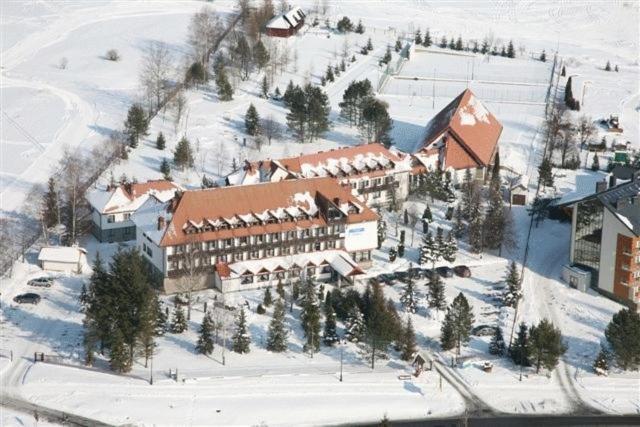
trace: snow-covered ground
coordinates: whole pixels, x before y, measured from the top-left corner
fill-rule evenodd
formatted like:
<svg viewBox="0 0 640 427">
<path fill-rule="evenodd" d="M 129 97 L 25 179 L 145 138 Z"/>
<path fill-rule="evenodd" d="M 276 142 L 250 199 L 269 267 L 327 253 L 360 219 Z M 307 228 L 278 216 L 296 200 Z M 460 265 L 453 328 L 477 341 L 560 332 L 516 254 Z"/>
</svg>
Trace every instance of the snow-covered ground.
<svg viewBox="0 0 640 427">
<path fill-rule="evenodd" d="M 517 59 L 454 56 L 438 52 L 417 52 L 378 94 L 387 102 L 394 122 L 393 137 L 398 145 L 419 135 L 425 123 L 468 84 L 504 125 L 500 148 L 502 164 L 530 176 L 534 191 L 536 166 L 542 149 L 537 133 L 542 117 L 550 66 L 534 60 L 544 48 L 550 59 L 557 48 L 571 76 L 586 87 L 582 112 L 597 118 L 619 113 L 626 141 L 639 148 L 638 3 L 625 1 L 581 2 L 439 2 L 412 1 L 388 2 L 353 1 L 331 2 L 331 19 L 344 15 L 363 20 L 367 33 L 342 35 L 314 28 L 284 42 L 297 57 L 272 85 L 283 91 L 288 81 L 317 83 L 328 64 L 338 64 L 344 44 L 357 60 L 325 89 L 332 103 L 332 130 L 313 144 L 297 144 L 287 135 L 258 151 L 249 138 L 244 145 L 243 116 L 249 104 L 254 103 L 262 117 L 272 116 L 284 126 L 286 111 L 281 104 L 257 97 L 262 76 L 256 73 L 238 87 L 233 101 L 220 104 L 212 86 L 187 92 L 188 110 L 181 124 L 174 128 L 171 109 L 152 120 L 149 137 L 125 161 L 103 175 L 103 181 L 126 174 L 139 180 L 158 177 L 161 158 L 171 158 L 176 141 L 185 134 L 196 148 L 196 169 L 190 173 L 172 172 L 176 181 L 197 188 L 204 174 L 212 178 L 229 172 L 232 161 L 288 156 L 362 142 L 357 131 L 338 120 L 338 103 L 349 81 L 368 77 L 376 87 L 382 73 L 377 64 L 389 43 L 428 24 L 435 41 L 443 35 L 482 39 L 485 35 L 526 48 Z M 112 423 L 258 425 L 331 424 L 379 420 L 385 413 L 392 419 L 455 415 L 464 411 L 464 398 L 445 380 L 440 391 L 439 375 L 430 371 L 408 381 L 397 378 L 410 370 L 395 354 L 371 371 L 351 343 L 343 349 L 345 380 L 339 383 L 340 348 L 324 349 L 312 359 L 301 352 L 302 338 L 295 311 L 287 317 L 293 333 L 288 353 L 272 355 L 263 348 L 269 316 L 254 313 L 261 292 L 232 295 L 230 299 L 250 302 L 252 352 L 244 356 L 225 351 L 225 366 L 220 345 L 210 358 L 195 354 L 194 347 L 204 303 L 212 298 L 212 292 L 201 293 L 187 333 L 162 337 L 153 364 L 154 386 L 148 384 L 149 369 L 137 364 L 128 378 L 82 368 L 82 317 L 76 296 L 87 276 L 58 276 L 53 288 L 42 290 L 43 301 L 37 306 L 16 306 L 11 298 L 26 290 L 26 281 L 41 274 L 32 251 L 2 282 L 1 356 L 9 349 L 14 353 L 13 363 L 0 356 L 3 391 L 36 403 Z M 185 36 L 190 15 L 201 8 L 204 2 L 11 2 L 2 4 L 0 203 L 2 211 L 18 210 L 30 185 L 47 180 L 65 146 L 85 150 L 99 144 L 110 131 L 120 127 L 130 103 L 138 97 L 138 69 L 144 46 L 151 40 L 167 41 L 177 58 L 186 51 Z M 570 349 L 557 370 L 550 376 L 527 370 L 521 383 L 518 370 L 507 358 L 495 359 L 487 353 L 488 337 L 474 337 L 464 350 L 464 365 L 447 371 L 494 410 L 518 413 L 564 413 L 586 406 L 609 413 L 640 413 L 638 372 L 611 372 L 608 377 L 597 377 L 589 370 L 609 319 L 621 306 L 597 294 L 578 292 L 559 281 L 560 267 L 568 261 L 569 225 L 548 220 L 534 230 L 524 286 L 525 296 L 517 321 L 536 322 L 545 316 L 561 327 Z M 521 258 L 529 220 L 525 208 L 513 207 L 520 249 L 497 255 L 471 255 L 463 245 L 456 263 L 470 265 L 473 277 L 446 279 L 446 294 L 449 301 L 462 290 L 473 306 L 477 324 L 499 324 L 510 333 L 514 311 L 499 308 L 496 299 L 508 260 Z M 421 347 L 446 363 L 451 356 L 438 351 L 440 314 L 423 307 L 412 317 Z M 417 260 L 421 233 L 418 229 L 404 259 L 388 264 L 386 250 L 397 242 L 391 224 L 386 243 L 375 255 L 371 275 L 404 268 Z M 591 191 L 602 174 L 578 170 L 556 178 L 557 191 L 569 199 Z M 35 351 L 61 355 L 72 367 L 30 362 Z M 107 258 L 119 245 L 98 245 L 89 236 L 83 245 Z M 30 418 L 5 410 L 2 425 L 32 424 Z M 124 58 L 115 64 L 100 57 L 110 48 L 117 48 Z M 166 150 L 158 151 L 152 143 L 160 130 L 169 138 Z M 226 16 L 233 10 L 234 1 L 217 1 L 211 5 Z M 375 49 L 367 57 L 356 53 L 369 36 Z M 397 302 L 403 285 L 385 287 L 385 294 Z M 473 82 L 436 81 L 422 80 L 433 77 L 435 64 L 437 79 L 467 79 L 472 71 Z M 438 222 L 447 228 L 442 206 L 432 207 Z M 492 374 L 478 368 L 486 359 L 495 363 Z M 618 73 L 600 70 L 608 60 L 621 69 Z M 179 369 L 180 381 L 168 379 L 168 370 Z M 477 80 L 529 83 L 509 86 Z M 69 60 L 65 70 L 58 67 L 62 56 Z M 419 293 L 425 294 L 424 282 L 418 282 Z M 301 1 L 302 6 L 311 8 L 313 1 Z"/>
</svg>

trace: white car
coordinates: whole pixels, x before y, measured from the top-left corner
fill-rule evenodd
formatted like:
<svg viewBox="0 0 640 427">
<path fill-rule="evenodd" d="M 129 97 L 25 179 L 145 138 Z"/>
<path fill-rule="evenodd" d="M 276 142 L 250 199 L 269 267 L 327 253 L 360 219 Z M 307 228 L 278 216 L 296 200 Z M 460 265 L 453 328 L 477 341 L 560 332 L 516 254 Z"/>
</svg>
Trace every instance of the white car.
<svg viewBox="0 0 640 427">
<path fill-rule="evenodd" d="M 49 277 L 40 277 L 33 279 L 29 280 L 27 284 L 30 286 L 41 287 L 51 287 L 53 283 L 53 278 Z"/>
</svg>

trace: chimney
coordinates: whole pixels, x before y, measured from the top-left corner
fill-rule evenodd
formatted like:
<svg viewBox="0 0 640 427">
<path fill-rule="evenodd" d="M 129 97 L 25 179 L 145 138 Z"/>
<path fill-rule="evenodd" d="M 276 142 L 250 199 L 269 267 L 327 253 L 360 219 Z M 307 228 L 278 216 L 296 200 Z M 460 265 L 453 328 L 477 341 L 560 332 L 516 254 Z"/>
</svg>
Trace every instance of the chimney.
<svg viewBox="0 0 640 427">
<path fill-rule="evenodd" d="M 609 188 L 612 188 L 616 186 L 617 184 L 617 179 L 615 175 L 611 174 L 609 177 Z"/>
<path fill-rule="evenodd" d="M 606 180 L 604 180 L 596 182 L 596 193 L 599 193 L 604 191 L 607 190 L 607 184 Z"/>
<path fill-rule="evenodd" d="M 165 228 L 165 218 L 162 216 L 158 216 L 157 223 L 157 230 L 161 231 L 162 230 Z"/>
<path fill-rule="evenodd" d="M 334 204 L 339 207 L 341 201 L 339 197 L 335 197 L 333 200 Z"/>
</svg>

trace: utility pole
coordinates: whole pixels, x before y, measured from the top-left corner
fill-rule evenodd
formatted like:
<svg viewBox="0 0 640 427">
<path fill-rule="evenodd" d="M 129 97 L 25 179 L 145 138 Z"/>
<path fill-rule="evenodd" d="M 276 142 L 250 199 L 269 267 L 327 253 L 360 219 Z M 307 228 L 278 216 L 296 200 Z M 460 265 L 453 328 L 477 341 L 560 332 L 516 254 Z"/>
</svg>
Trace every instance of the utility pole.
<svg viewBox="0 0 640 427">
<path fill-rule="evenodd" d="M 150 358 L 150 381 L 149 379 L 150 385 L 153 385 L 153 353 Z"/>
<path fill-rule="evenodd" d="M 341 340 L 340 345 L 340 374 L 339 381 L 342 382 L 343 380 L 343 352 L 344 344 Z"/>
</svg>

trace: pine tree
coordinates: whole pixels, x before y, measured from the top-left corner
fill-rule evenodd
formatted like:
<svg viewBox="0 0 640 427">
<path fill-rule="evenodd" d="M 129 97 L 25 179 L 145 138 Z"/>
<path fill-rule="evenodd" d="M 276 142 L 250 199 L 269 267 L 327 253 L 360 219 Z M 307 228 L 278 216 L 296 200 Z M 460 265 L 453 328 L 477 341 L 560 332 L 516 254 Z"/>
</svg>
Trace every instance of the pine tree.
<svg viewBox="0 0 640 427">
<path fill-rule="evenodd" d="M 412 280 L 410 278 L 409 281 L 406 285 L 402 294 L 400 300 L 405 309 L 406 312 L 411 313 L 416 313 L 418 303 L 415 291 L 415 287 Z"/>
<path fill-rule="evenodd" d="M 312 353 L 318 351 L 320 347 L 320 332 L 321 328 L 320 321 L 320 315 L 319 306 L 316 293 L 313 284 L 310 280 L 305 286 L 304 293 L 304 300 L 302 304 L 300 317 L 306 340 L 305 347 L 304 345 L 305 351 L 311 351 Z"/>
<path fill-rule="evenodd" d="M 463 218 L 470 221 L 472 213 L 471 211 L 474 199 L 478 191 L 472 177 L 470 169 L 466 169 L 464 175 L 463 182 L 461 186 L 462 198 L 462 208 Z"/>
<path fill-rule="evenodd" d="M 423 42 L 423 46 L 426 47 L 430 47 L 432 44 L 432 37 L 431 39 L 429 28 L 427 28 Z"/>
<path fill-rule="evenodd" d="M 325 77 L 326 81 L 330 82 L 334 82 L 335 78 L 334 79 L 333 68 L 330 66 L 332 65 L 328 65 L 325 73 Z"/>
<path fill-rule="evenodd" d="M 507 56 L 507 53 L 504 45 L 503 45 L 500 52 L 500 56 L 505 57 Z"/>
<path fill-rule="evenodd" d="M 463 49 L 463 43 L 460 35 L 456 41 L 455 46 L 455 50 L 462 51 Z"/>
<path fill-rule="evenodd" d="M 432 274 L 429 284 L 429 307 L 441 311 L 446 309 L 446 300 L 443 282 L 441 278 L 438 274 Z"/>
<path fill-rule="evenodd" d="M 455 348 L 458 355 L 460 354 L 460 350 L 462 345 L 467 343 L 471 332 L 471 328 L 474 320 L 472 309 L 464 295 L 460 292 L 447 309 L 441 330 L 441 345 L 444 351 L 450 350 Z"/>
<path fill-rule="evenodd" d="M 403 257 L 405 252 L 405 246 L 403 242 L 402 241 L 398 244 L 397 249 L 397 256 L 399 257 Z"/>
<path fill-rule="evenodd" d="M 602 347 L 594 361 L 593 368 L 594 372 L 599 375 L 607 375 L 609 370 L 608 361 L 608 352 Z"/>
<path fill-rule="evenodd" d="M 265 290 L 262 304 L 266 307 L 270 307 L 272 305 L 273 301 L 273 300 L 270 289 L 268 286 Z"/>
<path fill-rule="evenodd" d="M 447 46 L 447 40 L 446 36 L 442 36 L 441 41 L 439 45 L 440 48 L 446 48 Z"/>
<path fill-rule="evenodd" d="M 268 98 L 268 94 L 269 86 L 266 74 L 265 75 L 263 78 L 261 86 L 261 91 L 262 97 L 266 99 Z"/>
<path fill-rule="evenodd" d="M 417 350 L 417 346 L 415 332 L 412 322 L 411 318 L 407 317 L 402 333 L 401 348 L 401 359 L 405 361 L 410 361 Z"/>
<path fill-rule="evenodd" d="M 174 164 L 183 170 L 194 166 L 194 159 L 192 150 L 191 145 L 189 141 L 186 137 L 182 137 L 179 141 L 174 152 Z"/>
<path fill-rule="evenodd" d="M 478 53 L 479 52 L 479 48 L 478 43 L 477 41 L 474 41 L 473 44 L 472 52 L 474 53 Z"/>
<path fill-rule="evenodd" d="M 371 368 L 374 369 L 376 357 L 385 352 L 390 342 L 398 336 L 394 334 L 398 331 L 397 318 L 397 314 L 395 310 L 391 311 L 385 300 L 383 291 L 379 283 L 373 282 L 371 286 L 369 308 L 365 311 L 366 341 L 371 357 Z"/>
<path fill-rule="evenodd" d="M 554 181 L 551 162 L 546 156 L 542 161 L 538 169 L 539 177 L 540 182 L 543 187 L 553 187 Z"/>
<path fill-rule="evenodd" d="M 597 154 L 594 154 L 593 161 L 592 160 L 591 170 L 594 171 L 599 171 L 600 169 L 599 158 Z"/>
<path fill-rule="evenodd" d="M 58 199 L 59 195 L 56 187 L 56 183 L 54 177 L 50 177 L 47 184 L 47 190 L 44 195 L 43 212 L 43 220 L 46 227 L 50 228 L 58 224 L 58 211 L 59 213 Z"/>
<path fill-rule="evenodd" d="M 136 348 L 138 354 L 145 358 L 144 366 L 147 367 L 148 361 L 153 355 L 155 353 L 156 345 L 155 341 L 157 326 L 157 312 L 156 301 L 157 295 L 149 289 L 149 293 L 153 297 L 146 298 L 141 308 L 139 318 L 139 323 L 136 332 L 137 337 Z"/>
<path fill-rule="evenodd" d="M 451 50 L 455 50 L 456 48 L 456 43 L 454 37 L 450 37 L 452 38 L 449 40 L 448 48 Z"/>
<path fill-rule="evenodd" d="M 147 135 L 148 127 L 148 123 L 146 115 L 143 108 L 138 104 L 133 104 L 128 111 L 127 118 L 124 124 L 124 132 L 131 148 L 136 148 L 138 144 L 140 137 Z"/>
<path fill-rule="evenodd" d="M 544 49 L 543 49 L 540 55 L 539 60 L 542 62 L 546 62 L 546 54 Z"/>
<path fill-rule="evenodd" d="M 359 20 L 357 25 L 355 29 L 355 32 L 358 34 L 363 34 L 365 30 L 364 26 L 363 25 L 361 20 Z"/>
<path fill-rule="evenodd" d="M 505 293 L 503 297 L 503 305 L 509 307 L 515 307 L 518 301 L 521 297 L 520 280 L 519 274 L 517 268 L 515 261 L 512 261 L 508 268 L 507 275 L 505 280 L 507 287 Z"/>
<path fill-rule="evenodd" d="M 254 136 L 258 133 L 259 123 L 260 118 L 256 109 L 254 105 L 251 103 L 246 112 L 245 117 L 245 129 L 248 134 Z"/>
<path fill-rule="evenodd" d="M 372 51 L 373 49 L 373 47 L 372 42 L 370 37 L 367 42 L 366 47 L 367 51 Z"/>
<path fill-rule="evenodd" d="M 361 112 L 360 121 L 358 125 L 362 134 L 369 141 L 373 141 L 381 143 L 388 149 L 391 145 L 391 138 L 389 134 L 392 127 L 392 121 L 388 112 L 388 104 L 373 97 L 370 97 L 363 100 Z"/>
<path fill-rule="evenodd" d="M 155 335 L 157 336 L 161 336 L 165 334 L 169 328 L 167 311 L 164 310 L 157 295 L 156 295 L 154 299 L 154 304 L 156 312 L 156 316 Z"/>
<path fill-rule="evenodd" d="M 511 58 L 515 58 L 515 50 L 513 44 L 514 43 L 510 40 L 508 44 L 507 51 L 507 57 Z"/>
<path fill-rule="evenodd" d="M 125 373 L 131 371 L 131 361 L 129 356 L 129 352 L 122 333 L 119 328 L 115 328 L 112 335 L 110 349 L 110 366 L 113 371 L 121 373 Z"/>
<path fill-rule="evenodd" d="M 156 148 L 159 150 L 164 150 L 166 145 L 166 141 L 164 136 L 162 132 L 159 132 L 156 141 Z"/>
<path fill-rule="evenodd" d="M 468 237 L 470 248 L 473 253 L 481 253 L 483 250 L 483 242 L 484 238 L 483 227 L 484 223 L 483 216 L 480 206 L 480 198 L 477 194 L 472 201 L 469 218 L 470 220 L 468 230 Z"/>
<path fill-rule="evenodd" d="M 459 239 L 464 235 L 465 230 L 465 226 L 464 222 L 462 209 L 460 204 L 458 204 L 455 211 L 454 216 L 455 222 L 453 228 L 453 232 L 455 237 Z"/>
<path fill-rule="evenodd" d="M 395 248 L 391 247 L 389 250 L 389 260 L 390 262 L 394 262 L 396 260 L 397 256 L 397 252 Z"/>
<path fill-rule="evenodd" d="M 266 346 L 267 350 L 274 352 L 283 352 L 287 350 L 288 346 L 288 332 L 285 323 L 285 309 L 284 302 L 280 299 L 275 302 L 274 307 L 273 316 L 269 326 L 267 338 L 267 344 Z"/>
<path fill-rule="evenodd" d="M 521 324 L 520 322 L 518 333 L 516 339 L 512 345 L 510 351 L 510 356 L 515 364 L 525 366 L 530 366 L 529 361 L 528 330 L 526 325 L 523 321 Z"/>
<path fill-rule="evenodd" d="M 386 237 L 386 222 L 381 218 L 380 218 L 377 223 L 377 249 L 380 249 Z"/>
<path fill-rule="evenodd" d="M 224 68 L 221 68 L 217 71 L 215 80 L 220 101 L 230 101 L 233 99 L 233 95 L 234 91 L 228 79 L 226 72 Z"/>
<path fill-rule="evenodd" d="M 487 54 L 489 51 L 489 43 L 487 39 L 485 38 L 482 43 L 480 51 L 483 55 Z"/>
<path fill-rule="evenodd" d="M 387 46 L 387 49 L 383 57 L 380 62 L 383 64 L 387 64 L 391 61 L 392 57 L 391 50 L 390 46 Z"/>
<path fill-rule="evenodd" d="M 395 43 L 394 50 L 397 53 L 401 51 L 402 49 L 402 43 L 400 38 L 398 38 Z"/>
<path fill-rule="evenodd" d="M 254 46 L 253 51 L 253 56 L 254 62 L 260 71 L 268 64 L 270 57 L 269 53 L 264 45 L 261 40 L 258 40 Z"/>
<path fill-rule="evenodd" d="M 529 332 L 528 351 L 532 362 L 536 369 L 536 373 L 539 373 L 541 366 L 551 371 L 557 366 L 560 357 L 565 353 L 567 349 L 562 340 L 561 331 L 557 328 L 547 319 L 543 319 L 539 324 L 531 327 Z"/>
<path fill-rule="evenodd" d="M 178 334 L 186 331 L 188 327 L 186 319 L 185 314 L 180 305 L 175 305 L 174 308 L 173 315 L 170 327 L 172 333 L 176 333 Z"/>
<path fill-rule="evenodd" d="M 164 180 L 170 180 L 172 179 L 171 174 L 171 168 L 169 163 L 167 159 L 163 157 L 163 159 L 160 166 L 160 171 L 163 175 Z"/>
<path fill-rule="evenodd" d="M 430 231 L 427 231 L 427 233 L 423 235 L 422 244 L 420 248 L 420 264 L 425 266 L 428 262 L 434 266 L 437 261 L 438 261 L 439 257 L 438 249 L 432 235 Z"/>
<path fill-rule="evenodd" d="M 213 335 L 214 327 L 214 323 L 209 312 L 207 312 L 204 316 L 199 332 L 199 337 L 196 346 L 196 351 L 202 354 L 209 355 L 213 352 L 214 346 Z"/>
<path fill-rule="evenodd" d="M 276 99 L 280 99 L 281 97 L 281 93 L 279 87 L 276 87 L 274 91 L 274 95 Z"/>
<path fill-rule="evenodd" d="M 345 337 L 348 341 L 353 342 L 360 342 L 364 339 L 365 333 L 365 329 L 364 318 L 362 313 L 360 309 L 357 305 L 353 305 L 349 310 L 345 324 Z"/>
<path fill-rule="evenodd" d="M 236 320 L 235 330 L 232 339 L 232 349 L 234 352 L 242 354 L 250 352 L 250 346 L 251 338 L 248 331 L 247 326 L 246 314 L 242 306 Z"/>
<path fill-rule="evenodd" d="M 284 300 L 285 298 L 285 292 L 284 285 L 280 279 L 276 287 L 276 292 L 280 298 Z"/>
<path fill-rule="evenodd" d="M 427 233 L 429 224 L 433 221 L 433 219 L 431 211 L 429 205 L 426 205 L 425 209 L 423 212 L 422 219 L 423 229 L 423 233 Z"/>
<path fill-rule="evenodd" d="M 629 309 L 621 309 L 618 313 L 614 314 L 605 331 L 605 336 L 610 345 L 619 366 L 624 370 L 636 370 L 640 364 L 640 314 Z"/>
<path fill-rule="evenodd" d="M 323 341 L 326 345 L 331 346 L 340 340 L 336 331 L 336 317 L 335 313 L 331 304 L 325 304 L 325 320 L 323 336 Z"/>
<path fill-rule="evenodd" d="M 416 45 L 421 45 L 423 42 L 420 29 L 416 30 L 414 40 L 414 41 Z"/>
<path fill-rule="evenodd" d="M 611 66 L 610 61 L 607 61 L 605 68 L 605 71 L 610 71 L 612 70 Z"/>
<path fill-rule="evenodd" d="M 488 204 L 484 221 L 484 246 L 490 249 L 500 249 L 505 239 L 505 226 L 506 222 L 505 215 L 504 203 L 500 186 L 500 179 L 498 174 L 496 178 L 492 178 L 491 184 L 489 189 Z"/>
<path fill-rule="evenodd" d="M 502 356 L 504 355 L 506 350 L 505 348 L 505 344 L 501 328 L 497 325 L 489 345 L 489 353 L 493 355 Z"/>
</svg>

